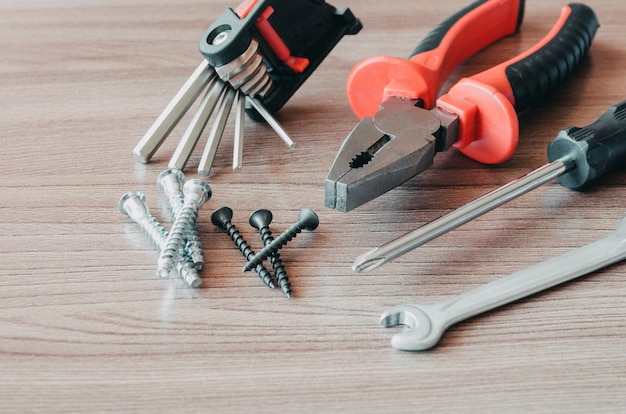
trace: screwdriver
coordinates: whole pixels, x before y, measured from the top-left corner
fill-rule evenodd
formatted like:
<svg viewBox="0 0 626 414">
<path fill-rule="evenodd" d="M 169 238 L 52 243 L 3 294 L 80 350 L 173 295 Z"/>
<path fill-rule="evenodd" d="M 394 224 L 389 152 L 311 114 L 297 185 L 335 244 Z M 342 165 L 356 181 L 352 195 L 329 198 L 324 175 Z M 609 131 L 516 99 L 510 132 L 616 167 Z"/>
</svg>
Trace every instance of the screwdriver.
<svg viewBox="0 0 626 414">
<path fill-rule="evenodd" d="M 575 190 L 583 190 L 589 187 L 599 178 L 609 171 L 626 164 L 626 100 L 611 107 L 594 122 L 584 127 L 571 127 L 561 130 L 548 146 L 548 157 L 549 163 L 525 175 L 394 240 L 357 257 L 352 267 L 355 272 L 365 272 L 370 271 L 483 214 L 558 177 L 558 183 Z"/>
</svg>

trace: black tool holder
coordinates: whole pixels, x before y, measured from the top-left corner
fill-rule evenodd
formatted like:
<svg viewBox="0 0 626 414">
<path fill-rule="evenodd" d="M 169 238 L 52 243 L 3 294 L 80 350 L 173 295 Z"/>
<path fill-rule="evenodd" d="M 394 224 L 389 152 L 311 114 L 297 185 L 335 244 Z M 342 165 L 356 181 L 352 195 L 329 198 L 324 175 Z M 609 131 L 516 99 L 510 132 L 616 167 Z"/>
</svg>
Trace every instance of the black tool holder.
<svg viewBox="0 0 626 414">
<path fill-rule="evenodd" d="M 231 8 L 222 13 L 203 35 L 199 43 L 199 50 L 209 63 L 219 72 L 219 68 L 237 61 L 246 53 L 253 41 L 258 42 L 258 51 L 265 66 L 259 70 L 265 70 L 271 80 L 271 86 L 258 98 L 269 112 L 275 113 L 284 105 L 300 86 L 314 71 L 344 35 L 354 35 L 360 31 L 362 24 L 347 8 L 338 9 L 320 0 L 257 0 L 246 1 L 235 10 Z M 291 67 L 279 56 L 281 52 L 301 61 L 309 61 L 298 68 Z M 258 114 L 251 108 L 247 107 L 248 115 L 258 120 Z M 268 37 L 260 25 L 270 29 L 272 36 Z M 220 74 L 223 80 L 228 81 Z"/>
</svg>

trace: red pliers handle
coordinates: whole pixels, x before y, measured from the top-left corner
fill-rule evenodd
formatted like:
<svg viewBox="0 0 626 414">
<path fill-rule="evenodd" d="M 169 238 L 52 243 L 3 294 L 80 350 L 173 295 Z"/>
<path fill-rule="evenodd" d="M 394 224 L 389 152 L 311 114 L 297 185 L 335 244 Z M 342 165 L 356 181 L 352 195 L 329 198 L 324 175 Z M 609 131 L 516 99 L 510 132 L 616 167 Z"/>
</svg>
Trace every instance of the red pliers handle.
<svg viewBox="0 0 626 414">
<path fill-rule="evenodd" d="M 455 146 L 466 155 L 480 162 L 492 164 L 505 161 L 512 155 L 517 145 L 519 128 L 517 114 L 547 96 L 569 76 L 588 51 L 599 24 L 593 10 L 582 4 L 571 4 L 564 7 L 554 28 L 534 47 L 514 58 L 474 76 L 460 80 L 443 97 L 436 98 L 443 83 L 456 67 L 469 57 L 493 42 L 517 31 L 523 18 L 524 0 L 478 0 L 444 21 L 429 33 L 414 51 L 409 59 L 382 56 L 369 58 L 357 64 L 350 73 L 347 86 L 349 102 L 356 115 L 360 117 L 374 116 L 383 102 L 392 97 L 398 97 L 416 101 L 425 108 L 439 107 L 459 115 L 459 132 Z"/>
</svg>

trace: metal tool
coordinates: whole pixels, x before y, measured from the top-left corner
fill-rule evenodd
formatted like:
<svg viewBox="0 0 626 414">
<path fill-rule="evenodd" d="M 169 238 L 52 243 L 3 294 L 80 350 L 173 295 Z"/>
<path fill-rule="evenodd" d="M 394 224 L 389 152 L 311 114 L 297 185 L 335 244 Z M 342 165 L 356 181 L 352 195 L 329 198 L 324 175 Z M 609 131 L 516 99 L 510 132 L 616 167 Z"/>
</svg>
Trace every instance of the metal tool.
<svg viewBox="0 0 626 414">
<path fill-rule="evenodd" d="M 548 147 L 548 155 L 549 163 L 457 209 L 403 236 L 370 251 L 358 257 L 352 265 L 355 272 L 370 271 L 447 232 L 515 198 L 528 192 L 557 177 L 559 182 L 565 186 L 577 190 L 586 189 L 606 173 L 626 164 L 626 100 L 610 107 L 604 114 L 591 124 L 583 127 L 570 127 L 560 131 Z"/>
<path fill-rule="evenodd" d="M 231 109 L 236 109 L 234 169 L 241 168 L 243 133 L 243 109 L 255 120 L 264 119 L 291 149 L 296 145 L 273 115 L 282 107 L 318 66 L 344 35 L 353 35 L 360 31 L 362 24 L 347 8 L 338 9 L 320 0 L 246 0 L 235 9 L 229 8 L 210 26 L 200 39 L 199 49 L 204 59 L 132 151 L 139 161 L 147 163 L 197 99 L 202 95 L 198 108 L 169 163 L 169 168 L 184 169 L 215 108 L 219 108 L 199 169 L 199 174 L 208 175 Z"/>
<path fill-rule="evenodd" d="M 222 207 L 211 214 L 211 220 L 214 225 L 224 230 L 246 259 L 254 256 L 254 252 L 243 236 L 232 222 L 233 212 L 231 208 L 227 207 Z M 274 279 L 267 269 L 261 264 L 260 264 L 255 267 L 256 273 L 267 286 L 273 289 L 275 288 Z"/>
<path fill-rule="evenodd" d="M 381 318 L 381 324 L 386 327 L 402 324 L 408 326 L 408 330 L 394 335 L 391 342 L 393 347 L 403 350 L 412 351 L 429 349 L 437 344 L 445 331 L 452 325 L 464 320 L 597 270 L 626 258 L 626 216 L 614 232 L 605 238 L 512 274 L 456 296 L 434 304 L 405 304 L 396 306 L 384 312 Z"/>
<path fill-rule="evenodd" d="M 349 211 L 389 191 L 432 165 L 435 154 L 454 146 L 466 155 L 482 163 L 495 164 L 508 160 L 515 150 L 519 136 L 518 113 L 543 99 L 565 81 L 585 55 L 597 30 L 598 22 L 593 10 L 582 4 L 572 4 L 564 7 L 555 26 L 540 42 L 519 56 L 469 78 L 460 79 L 445 95 L 435 98 L 444 81 L 460 63 L 473 54 L 504 36 L 515 33 L 522 21 L 524 1 L 514 0 L 482 0 L 474 3 L 441 23 L 420 43 L 409 60 L 389 57 L 375 57 L 364 60 L 353 68 L 348 79 L 348 97 L 353 110 L 362 119 L 344 141 L 327 176 L 325 186 L 325 205 L 340 211 Z"/>
<path fill-rule="evenodd" d="M 171 228 L 166 240 L 165 246 L 161 250 L 157 264 L 157 275 L 159 278 L 166 279 L 174 268 L 176 264 L 185 254 L 185 247 L 190 235 L 196 227 L 196 223 L 200 207 L 206 203 L 211 198 L 212 192 L 211 188 L 205 181 L 197 179 L 193 179 L 185 182 L 183 187 L 184 201 L 172 224 Z"/>
<path fill-rule="evenodd" d="M 131 191 L 122 196 L 118 203 L 118 207 L 121 213 L 126 215 L 136 222 L 153 243 L 156 245 L 159 250 L 163 250 L 166 246 L 166 240 L 168 236 L 168 232 L 148 210 L 144 193 L 137 191 Z M 201 286 L 202 280 L 198 274 L 198 270 L 187 249 L 175 265 L 179 277 L 191 287 L 195 288 Z"/>
<path fill-rule="evenodd" d="M 274 215 L 268 209 L 259 209 L 252 213 L 249 218 L 249 224 L 258 230 L 264 246 L 271 244 L 274 239 L 274 237 L 269 227 Z M 270 260 L 276 279 L 277 283 L 286 298 L 290 299 L 292 294 L 291 287 L 280 253 L 277 252 L 270 256 Z"/>
<path fill-rule="evenodd" d="M 254 255 L 247 258 L 248 262 L 243 267 L 243 271 L 249 271 L 255 268 L 265 260 L 275 254 L 294 238 L 303 230 L 313 231 L 319 226 L 319 218 L 313 210 L 306 208 L 299 210 L 298 217 L 298 221 L 292 225 L 286 230 L 275 238 L 262 249 Z"/>
</svg>

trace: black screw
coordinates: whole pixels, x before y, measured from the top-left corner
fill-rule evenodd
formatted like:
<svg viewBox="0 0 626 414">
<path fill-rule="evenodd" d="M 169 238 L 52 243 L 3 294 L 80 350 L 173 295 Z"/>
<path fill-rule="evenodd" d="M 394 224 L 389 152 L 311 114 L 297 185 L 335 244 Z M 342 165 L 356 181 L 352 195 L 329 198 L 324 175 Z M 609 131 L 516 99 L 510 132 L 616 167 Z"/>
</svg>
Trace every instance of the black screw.
<svg viewBox="0 0 626 414">
<path fill-rule="evenodd" d="M 240 233 L 232 223 L 233 211 L 228 207 L 222 207 L 214 212 L 211 217 L 212 223 L 216 226 L 224 229 L 247 260 L 254 256 L 254 252 Z M 275 288 L 270 272 L 261 264 L 254 267 L 259 276 L 268 287 Z"/>
<path fill-rule="evenodd" d="M 315 229 L 319 224 L 319 219 L 315 212 L 307 208 L 300 210 L 298 216 L 298 222 L 294 224 L 288 229 L 276 238 L 250 259 L 249 257 L 247 263 L 243 268 L 243 272 L 248 271 L 254 268 L 264 260 L 274 254 L 296 236 L 304 229 L 311 231 Z"/>
<path fill-rule="evenodd" d="M 273 218 L 272 212 L 263 208 L 252 213 L 249 219 L 250 225 L 257 229 L 265 246 L 271 243 L 274 239 L 269 226 Z M 285 268 L 279 253 L 277 252 L 269 257 L 278 283 L 283 293 L 287 298 L 291 298 L 291 288 Z"/>
</svg>

